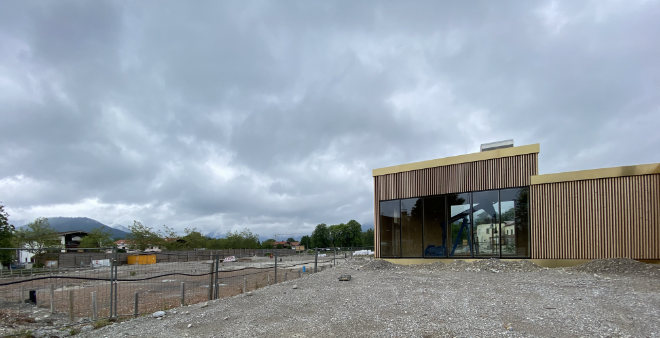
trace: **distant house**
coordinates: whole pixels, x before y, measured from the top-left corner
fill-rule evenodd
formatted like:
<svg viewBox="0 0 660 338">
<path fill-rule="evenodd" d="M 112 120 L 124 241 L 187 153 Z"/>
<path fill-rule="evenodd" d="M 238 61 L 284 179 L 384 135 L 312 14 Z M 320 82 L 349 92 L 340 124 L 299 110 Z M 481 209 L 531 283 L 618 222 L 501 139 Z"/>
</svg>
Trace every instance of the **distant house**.
<svg viewBox="0 0 660 338">
<path fill-rule="evenodd" d="M 131 242 L 129 240 L 121 239 L 123 240 L 118 240 L 114 242 L 114 243 L 117 248 L 117 249 L 124 250 L 128 250 L 130 246 Z"/>
<path fill-rule="evenodd" d="M 88 233 L 83 231 L 68 231 L 66 232 L 62 232 L 58 233 L 60 240 L 62 248 L 62 252 L 67 252 L 68 250 L 80 248 L 79 247 L 83 237 L 87 236 Z"/>
<path fill-rule="evenodd" d="M 134 251 L 132 248 L 132 242 L 129 240 L 121 239 L 123 240 L 118 240 L 113 243 L 116 245 L 117 249 L 124 250 L 128 252 Z M 144 252 L 160 252 L 162 251 L 160 247 L 156 245 L 151 245 L 144 250 Z"/>
<path fill-rule="evenodd" d="M 82 231 L 69 231 L 65 232 L 60 232 L 56 234 L 59 236 L 61 252 L 65 252 L 74 250 L 79 248 L 82 238 L 86 236 L 89 233 Z M 27 263 L 34 262 L 34 257 L 36 253 L 32 250 L 18 250 L 18 259 L 20 263 Z"/>
<path fill-rule="evenodd" d="M 281 245 L 281 248 L 291 248 L 291 246 L 289 242 L 283 241 L 277 241 L 273 243 L 273 248 L 279 248 Z"/>
<path fill-rule="evenodd" d="M 300 245 L 300 242 L 296 241 L 291 242 L 283 241 L 277 241 L 272 244 L 273 248 L 278 248 L 292 249 L 298 251 L 304 251 L 305 249 L 304 245 Z"/>
</svg>

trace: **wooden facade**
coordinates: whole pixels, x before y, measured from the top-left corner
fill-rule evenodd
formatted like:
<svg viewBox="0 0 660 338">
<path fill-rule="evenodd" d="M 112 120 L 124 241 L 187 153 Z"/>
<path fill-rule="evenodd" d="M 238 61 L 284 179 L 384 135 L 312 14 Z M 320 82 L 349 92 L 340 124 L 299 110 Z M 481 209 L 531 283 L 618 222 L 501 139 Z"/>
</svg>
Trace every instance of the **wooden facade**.
<svg viewBox="0 0 660 338">
<path fill-rule="evenodd" d="M 379 201 L 404 198 L 418 197 L 486 190 L 530 186 L 530 176 L 538 175 L 538 160 L 539 144 L 490 151 L 404 165 L 374 170 L 374 201 L 375 217 L 374 221 L 375 237 L 375 256 L 380 258 L 379 207 Z"/>
<path fill-rule="evenodd" d="M 380 202 L 388 200 L 530 186 L 529 205 L 530 259 L 589 259 L 621 257 L 644 260 L 660 260 L 660 163 L 543 175 L 538 175 L 538 160 L 539 144 L 508 148 L 378 169 L 373 170 L 374 184 L 374 215 L 375 255 L 380 258 Z"/>
<path fill-rule="evenodd" d="M 532 184 L 530 188 L 531 252 L 532 258 L 543 259 L 587 259 L 624 257 L 626 258 L 655 260 L 660 259 L 660 174 L 644 174 L 639 175 L 570 180 Z M 660 171 L 660 165 L 655 165 L 656 171 Z"/>
</svg>

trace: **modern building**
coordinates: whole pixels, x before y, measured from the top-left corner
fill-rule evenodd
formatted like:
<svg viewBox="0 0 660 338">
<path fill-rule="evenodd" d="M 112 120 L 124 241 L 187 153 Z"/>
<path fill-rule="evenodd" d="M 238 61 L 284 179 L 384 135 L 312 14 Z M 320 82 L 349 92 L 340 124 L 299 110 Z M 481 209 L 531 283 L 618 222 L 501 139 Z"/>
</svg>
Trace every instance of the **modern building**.
<svg viewBox="0 0 660 338">
<path fill-rule="evenodd" d="M 482 146 L 482 152 L 381 168 L 373 170 L 375 203 L 375 256 L 382 258 L 478 258 L 587 259 L 624 257 L 641 260 L 660 260 L 660 163 L 550 174 L 538 176 L 538 162 L 539 144 L 514 147 L 511 141 Z"/>
</svg>

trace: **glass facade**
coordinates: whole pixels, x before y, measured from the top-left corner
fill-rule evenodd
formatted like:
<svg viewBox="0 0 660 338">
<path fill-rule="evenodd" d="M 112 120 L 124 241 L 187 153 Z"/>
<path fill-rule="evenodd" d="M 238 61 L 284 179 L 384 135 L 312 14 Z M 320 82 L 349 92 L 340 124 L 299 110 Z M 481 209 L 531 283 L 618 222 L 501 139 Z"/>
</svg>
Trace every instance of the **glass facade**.
<svg viewBox="0 0 660 338">
<path fill-rule="evenodd" d="M 382 257 L 401 257 L 400 244 L 401 220 L 400 217 L 400 200 L 393 200 L 391 201 L 385 201 L 380 203 L 380 248 Z"/>
<path fill-rule="evenodd" d="M 445 257 L 447 254 L 446 218 L 445 196 L 435 196 L 423 198 L 424 209 L 423 226 L 424 252 L 424 257 Z"/>
<path fill-rule="evenodd" d="M 449 213 L 449 229 L 451 241 L 450 242 L 451 246 L 449 254 L 450 257 L 457 256 L 471 256 L 472 248 L 471 224 L 470 209 L 470 193 L 464 193 L 462 194 L 450 194 L 446 196 Z"/>
<path fill-rule="evenodd" d="M 472 210 L 474 222 L 473 233 L 473 237 L 475 241 L 474 252 L 475 256 L 495 256 L 499 255 L 500 244 L 500 225 L 498 220 L 499 208 L 499 202 L 498 198 L 499 192 L 496 190 L 476 192 L 472 194 L 474 200 L 472 206 Z"/>
<path fill-rule="evenodd" d="M 529 187 L 474 192 L 384 201 L 380 201 L 380 235 L 381 257 L 529 257 L 529 235 L 528 204 Z"/>
<path fill-rule="evenodd" d="M 403 257 L 417 257 L 422 256 L 423 248 L 422 234 L 423 214 L 423 198 L 411 198 L 401 200 L 401 248 Z"/>
<path fill-rule="evenodd" d="M 529 216 L 528 212 L 529 208 L 528 200 L 529 188 L 516 189 L 504 189 L 500 191 L 502 242 L 501 250 L 502 256 L 520 256 L 524 257 L 529 256 Z"/>
</svg>

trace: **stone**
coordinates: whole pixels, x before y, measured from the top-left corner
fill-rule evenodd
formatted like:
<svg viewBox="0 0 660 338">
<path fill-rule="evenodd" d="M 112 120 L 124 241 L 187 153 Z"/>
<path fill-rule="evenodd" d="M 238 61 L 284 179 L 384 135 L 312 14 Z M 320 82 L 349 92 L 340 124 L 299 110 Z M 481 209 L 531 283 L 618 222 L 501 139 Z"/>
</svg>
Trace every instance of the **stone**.
<svg viewBox="0 0 660 338">
<path fill-rule="evenodd" d="M 208 307 L 209 303 L 208 305 L 208 302 L 203 303 L 200 307 L 203 308 Z"/>
<path fill-rule="evenodd" d="M 293 285 L 292 288 L 292 289 L 296 289 L 299 287 L 297 285 Z"/>
<path fill-rule="evenodd" d="M 165 311 L 156 311 L 158 312 L 154 312 L 152 315 L 153 318 L 160 318 L 166 315 Z"/>
<path fill-rule="evenodd" d="M 187 328 L 191 328 L 192 326 L 192 324 L 188 324 L 187 327 Z"/>
</svg>

